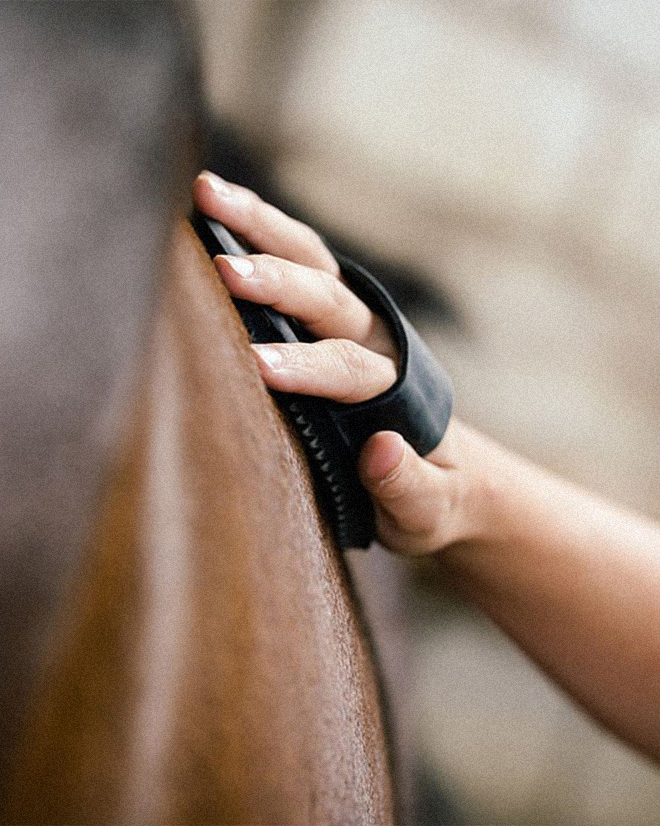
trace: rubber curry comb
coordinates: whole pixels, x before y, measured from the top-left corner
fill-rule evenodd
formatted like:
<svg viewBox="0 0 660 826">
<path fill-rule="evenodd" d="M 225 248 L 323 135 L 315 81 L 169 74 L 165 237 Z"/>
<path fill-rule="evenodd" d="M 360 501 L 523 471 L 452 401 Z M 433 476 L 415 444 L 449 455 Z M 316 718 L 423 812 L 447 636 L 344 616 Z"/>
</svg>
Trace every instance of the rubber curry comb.
<svg viewBox="0 0 660 826">
<path fill-rule="evenodd" d="M 273 392 L 273 396 L 299 436 L 309 462 L 320 507 L 328 521 L 337 544 L 343 549 L 368 547 L 375 537 L 375 523 L 372 503 L 357 474 L 356 463 L 361 448 L 372 434 L 381 430 L 396 430 L 423 456 L 437 446 L 445 432 L 452 410 L 452 391 L 449 379 L 382 285 L 359 265 L 335 253 L 344 280 L 363 301 L 388 324 L 399 351 L 398 378 L 393 386 L 373 399 L 355 404 L 343 404 L 311 396 Z M 314 342 L 314 338 L 299 322 L 268 307 L 237 299 L 233 300 L 253 343 L 271 343 Z M 246 255 L 249 251 L 219 222 L 196 212 L 191 217 L 191 223 L 212 259 L 219 254 Z"/>
</svg>

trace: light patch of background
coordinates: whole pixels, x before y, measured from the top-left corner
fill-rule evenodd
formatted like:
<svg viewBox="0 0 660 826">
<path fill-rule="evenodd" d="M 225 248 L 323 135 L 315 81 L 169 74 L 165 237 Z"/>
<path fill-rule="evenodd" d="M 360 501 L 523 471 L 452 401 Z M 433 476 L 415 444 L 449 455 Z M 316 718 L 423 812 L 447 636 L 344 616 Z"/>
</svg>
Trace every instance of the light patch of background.
<svg viewBox="0 0 660 826">
<path fill-rule="evenodd" d="M 209 95 L 217 111 L 272 158 L 279 184 L 325 224 L 383 254 L 413 265 L 447 289 L 467 321 L 463 337 L 429 327 L 422 331 L 455 379 L 458 412 L 469 421 L 537 461 L 620 502 L 660 518 L 660 33 L 660 5 L 654 0 L 529 0 L 306 0 L 204 0 L 199 3 Z M 450 793 L 464 823 L 656 824 L 660 819 L 660 776 L 656 770 L 599 730 L 536 671 L 491 625 L 463 608 L 457 610 L 428 590 L 418 600 L 425 609 L 412 637 L 418 677 L 408 688 L 417 748 Z"/>
</svg>

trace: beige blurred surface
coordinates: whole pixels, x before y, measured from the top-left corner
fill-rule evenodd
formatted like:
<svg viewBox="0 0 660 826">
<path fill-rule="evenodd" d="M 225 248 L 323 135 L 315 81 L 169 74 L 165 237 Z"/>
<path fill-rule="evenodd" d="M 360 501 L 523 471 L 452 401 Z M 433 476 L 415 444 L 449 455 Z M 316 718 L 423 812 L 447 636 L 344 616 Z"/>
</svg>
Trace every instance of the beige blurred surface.
<svg viewBox="0 0 660 826">
<path fill-rule="evenodd" d="M 454 377 L 459 414 L 512 447 L 615 500 L 660 517 L 660 335 L 660 7 L 656 2 L 469 0 L 308 0 L 208 0 L 199 3 L 210 99 L 221 114 L 272 154 L 279 183 L 324 223 L 397 260 L 411 263 L 447 289 L 468 322 L 463 338 L 430 327 L 423 331 Z M 418 676 L 410 688 L 419 748 L 454 795 L 465 823 L 651 824 L 660 822 L 660 773 L 596 728 L 555 689 L 490 625 L 466 611 L 448 611 L 420 599 L 423 618 L 413 641 Z"/>
</svg>

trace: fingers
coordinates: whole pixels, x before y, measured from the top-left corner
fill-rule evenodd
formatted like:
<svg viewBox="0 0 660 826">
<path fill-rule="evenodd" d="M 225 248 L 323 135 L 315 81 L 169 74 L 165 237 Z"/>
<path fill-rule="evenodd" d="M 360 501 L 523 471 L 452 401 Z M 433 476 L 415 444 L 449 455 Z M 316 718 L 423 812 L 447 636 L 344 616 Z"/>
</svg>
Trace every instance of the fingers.
<svg viewBox="0 0 660 826">
<path fill-rule="evenodd" d="M 416 553 L 436 552 L 459 536 L 459 527 L 456 522 L 458 492 L 455 479 L 450 469 L 439 467 L 421 457 L 395 432 L 381 431 L 370 438 L 363 449 L 358 467 L 362 482 L 373 498 L 376 508 L 378 532 L 382 542 L 393 550 Z"/>
<path fill-rule="evenodd" d="M 346 338 L 393 358 L 397 353 L 385 324 L 341 281 L 326 271 L 294 263 L 269 255 L 254 255 L 249 257 L 217 256 L 214 263 L 231 294 L 236 297 L 271 306 L 280 312 L 294 316 L 317 338 Z"/>
<path fill-rule="evenodd" d="M 328 339 L 315 343 L 253 345 L 259 367 L 266 384 L 274 390 L 324 397 L 343 403 L 353 403 L 367 400 L 387 390 L 396 381 L 396 366 L 391 358 L 369 350 L 350 340 L 336 339 Z"/>
<path fill-rule="evenodd" d="M 317 234 L 307 226 L 261 200 L 256 194 L 240 186 L 226 182 L 212 173 L 204 171 L 193 183 L 193 196 L 197 207 L 243 236 L 257 249 L 268 250 L 269 255 L 254 255 L 241 258 L 230 256 L 218 256 L 215 260 L 216 267 L 232 295 L 258 303 L 267 304 L 279 311 L 296 317 L 315 337 L 350 339 L 381 354 L 394 358 L 396 349 L 386 325 L 340 280 L 338 265 Z"/>
<path fill-rule="evenodd" d="M 243 236 L 254 248 L 297 263 L 325 271 L 335 276 L 339 276 L 339 266 L 320 238 L 310 227 L 286 215 L 275 207 L 264 202 L 253 192 L 243 187 L 225 181 L 213 173 L 204 170 L 193 183 L 193 199 L 197 208 L 209 216 L 221 222 L 230 230 Z"/>
</svg>

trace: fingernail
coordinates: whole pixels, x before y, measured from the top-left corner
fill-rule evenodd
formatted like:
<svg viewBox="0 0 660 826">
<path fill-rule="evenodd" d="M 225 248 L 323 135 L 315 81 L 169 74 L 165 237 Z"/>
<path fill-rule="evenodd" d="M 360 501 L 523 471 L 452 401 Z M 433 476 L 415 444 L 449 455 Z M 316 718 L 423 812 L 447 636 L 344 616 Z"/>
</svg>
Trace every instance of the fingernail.
<svg viewBox="0 0 660 826">
<path fill-rule="evenodd" d="M 235 272 L 243 278 L 248 278 L 253 275 L 255 268 L 254 263 L 248 258 L 233 256 L 219 256 L 222 260 L 226 261 Z"/>
<path fill-rule="evenodd" d="M 210 186 L 214 193 L 222 197 L 229 197 L 233 194 L 231 189 L 227 184 L 220 176 L 205 169 L 200 175 L 208 184 Z"/>
<path fill-rule="evenodd" d="M 257 355 L 266 365 L 272 369 L 277 369 L 282 365 L 284 360 L 282 354 L 278 349 L 270 347 L 266 345 L 253 345 L 253 350 Z"/>
</svg>

